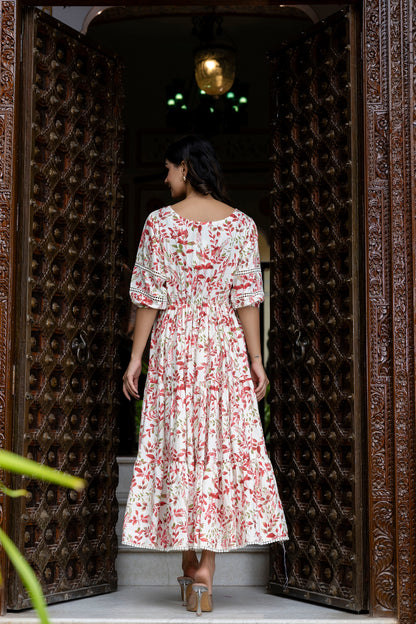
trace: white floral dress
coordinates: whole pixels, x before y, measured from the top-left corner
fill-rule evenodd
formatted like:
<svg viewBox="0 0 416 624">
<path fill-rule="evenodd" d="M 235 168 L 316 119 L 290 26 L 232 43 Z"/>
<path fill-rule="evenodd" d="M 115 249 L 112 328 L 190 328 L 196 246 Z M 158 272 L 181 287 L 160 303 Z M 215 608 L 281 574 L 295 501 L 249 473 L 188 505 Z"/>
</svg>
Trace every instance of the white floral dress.
<svg viewBox="0 0 416 624">
<path fill-rule="evenodd" d="M 144 227 L 131 282 L 130 296 L 135 304 L 160 309 L 151 336 L 150 359 L 144 395 L 139 447 L 124 520 L 123 544 L 161 550 L 207 549 L 213 551 L 225 551 L 251 544 L 263 544 L 287 539 L 287 528 L 271 464 L 266 451 L 242 328 L 234 310 L 246 306 L 258 306 L 264 300 L 256 228 L 252 219 L 237 209 L 223 221 L 197 222 L 182 217 L 169 206 L 151 213 Z"/>
</svg>

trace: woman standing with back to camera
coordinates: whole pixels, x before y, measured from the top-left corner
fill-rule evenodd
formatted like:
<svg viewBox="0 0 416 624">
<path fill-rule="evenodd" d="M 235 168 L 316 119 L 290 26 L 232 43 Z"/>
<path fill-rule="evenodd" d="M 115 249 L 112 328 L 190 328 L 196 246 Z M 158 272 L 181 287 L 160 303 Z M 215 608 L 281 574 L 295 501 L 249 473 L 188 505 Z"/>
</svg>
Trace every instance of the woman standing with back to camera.
<svg viewBox="0 0 416 624">
<path fill-rule="evenodd" d="M 263 544 L 287 539 L 287 528 L 271 465 L 266 452 L 257 404 L 265 395 L 268 380 L 260 356 L 259 305 L 264 299 L 258 249 L 257 230 L 253 220 L 242 212 L 230 206 L 224 194 L 221 171 L 211 144 L 201 138 L 189 135 L 171 145 L 165 154 L 166 182 L 176 203 L 151 213 L 144 226 L 131 282 L 130 295 L 137 308 L 131 360 L 123 378 L 124 395 L 138 399 L 138 381 L 142 365 L 142 355 L 152 328 L 150 358 L 144 395 L 139 447 L 124 520 L 123 543 L 140 548 L 182 551 L 183 576 L 178 577 L 184 601 L 189 611 L 211 611 L 215 554 L 254 544 Z M 200 561 L 195 551 L 201 551 Z"/>
</svg>

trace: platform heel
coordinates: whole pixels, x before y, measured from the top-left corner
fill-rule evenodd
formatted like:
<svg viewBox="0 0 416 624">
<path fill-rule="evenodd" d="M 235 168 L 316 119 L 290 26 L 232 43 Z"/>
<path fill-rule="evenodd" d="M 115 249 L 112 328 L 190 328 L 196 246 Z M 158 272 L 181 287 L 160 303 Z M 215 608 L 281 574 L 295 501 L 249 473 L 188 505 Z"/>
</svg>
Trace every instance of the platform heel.
<svg viewBox="0 0 416 624">
<path fill-rule="evenodd" d="M 181 598 L 184 606 L 186 606 L 188 602 L 189 596 L 190 595 L 193 581 L 193 578 L 192 578 L 188 576 L 179 576 L 181 577 L 177 577 L 177 579 L 181 589 Z"/>
<path fill-rule="evenodd" d="M 212 597 L 208 593 L 208 589 L 206 585 L 198 584 L 193 583 L 192 587 L 192 591 L 188 602 L 187 609 L 189 611 L 196 612 L 196 616 L 201 616 L 202 612 L 212 612 Z"/>
</svg>

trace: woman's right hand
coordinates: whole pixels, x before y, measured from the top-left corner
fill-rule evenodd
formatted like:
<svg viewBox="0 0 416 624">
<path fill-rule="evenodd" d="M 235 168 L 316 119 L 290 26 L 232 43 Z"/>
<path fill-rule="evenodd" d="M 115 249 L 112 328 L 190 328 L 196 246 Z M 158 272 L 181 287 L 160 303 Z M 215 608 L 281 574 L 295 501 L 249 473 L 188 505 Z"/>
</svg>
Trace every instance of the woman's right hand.
<svg viewBox="0 0 416 624">
<path fill-rule="evenodd" d="M 142 364 L 141 359 L 130 360 L 129 364 L 123 376 L 123 392 L 127 399 L 130 401 L 132 397 L 138 400 L 140 397 L 138 393 L 138 383 L 142 368 Z"/>
<path fill-rule="evenodd" d="M 269 383 L 266 372 L 260 360 L 253 360 L 250 365 L 251 375 L 254 385 L 255 393 L 258 402 L 265 397 L 267 391 L 267 387 Z"/>
</svg>

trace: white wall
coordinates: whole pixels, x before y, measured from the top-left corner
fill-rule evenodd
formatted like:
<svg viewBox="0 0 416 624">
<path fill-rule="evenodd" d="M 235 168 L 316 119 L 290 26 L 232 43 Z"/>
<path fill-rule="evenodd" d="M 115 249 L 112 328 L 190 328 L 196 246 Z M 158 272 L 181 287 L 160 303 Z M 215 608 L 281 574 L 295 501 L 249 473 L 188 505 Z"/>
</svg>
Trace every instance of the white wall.
<svg viewBox="0 0 416 624">
<path fill-rule="evenodd" d="M 81 31 L 84 20 L 90 10 L 95 5 L 91 5 L 87 6 L 59 6 L 47 7 L 52 9 L 52 16 L 58 20 L 68 25 L 76 30 Z M 42 6 L 38 6 L 38 8 L 42 9 Z"/>
<path fill-rule="evenodd" d="M 105 8 L 98 5 L 88 5 L 86 6 L 57 6 L 47 7 L 52 9 L 52 16 L 62 22 L 77 30 L 81 32 L 84 21 L 90 10 L 94 8 L 98 9 Z M 315 14 L 320 20 L 337 10 L 337 5 L 315 5 L 311 6 L 306 4 L 299 4 L 299 7 L 305 7 L 307 15 L 311 15 Z M 338 3 L 338 8 L 345 5 L 342 1 Z M 38 8 L 42 9 L 42 5 L 38 5 Z"/>
</svg>

